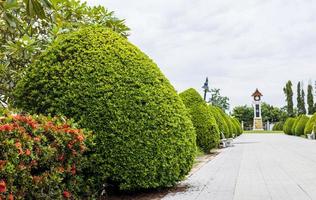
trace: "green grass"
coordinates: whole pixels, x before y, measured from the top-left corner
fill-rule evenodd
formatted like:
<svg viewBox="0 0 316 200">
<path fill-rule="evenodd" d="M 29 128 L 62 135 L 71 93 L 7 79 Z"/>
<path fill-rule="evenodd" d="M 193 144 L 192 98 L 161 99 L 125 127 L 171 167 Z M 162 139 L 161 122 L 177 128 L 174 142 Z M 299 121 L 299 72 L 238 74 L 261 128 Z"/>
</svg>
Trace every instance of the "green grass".
<svg viewBox="0 0 316 200">
<path fill-rule="evenodd" d="M 269 133 L 273 134 L 277 133 L 282 134 L 285 132 L 281 131 L 265 131 L 267 130 L 260 131 L 256 131 L 250 130 L 252 131 L 245 131 L 242 133 L 247 134 L 269 134 Z"/>
</svg>

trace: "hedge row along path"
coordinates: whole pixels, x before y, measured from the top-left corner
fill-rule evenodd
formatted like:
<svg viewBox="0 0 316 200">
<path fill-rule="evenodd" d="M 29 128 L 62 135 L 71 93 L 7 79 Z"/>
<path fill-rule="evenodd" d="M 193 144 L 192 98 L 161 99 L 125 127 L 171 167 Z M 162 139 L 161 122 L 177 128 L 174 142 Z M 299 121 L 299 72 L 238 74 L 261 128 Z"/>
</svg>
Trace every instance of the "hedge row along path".
<svg viewBox="0 0 316 200">
<path fill-rule="evenodd" d="M 283 199 L 290 200 L 298 200 L 316 199 L 316 175 L 315 171 L 316 167 L 316 141 L 283 134 L 244 134 L 235 140 L 234 147 L 227 148 L 214 159 L 206 164 L 197 172 L 190 177 L 183 183 L 189 185 L 189 189 L 184 192 L 174 194 L 170 194 L 163 199 L 165 200 L 204 200 L 208 199 L 213 200 L 265 200 L 274 199 L 279 200 Z"/>
</svg>

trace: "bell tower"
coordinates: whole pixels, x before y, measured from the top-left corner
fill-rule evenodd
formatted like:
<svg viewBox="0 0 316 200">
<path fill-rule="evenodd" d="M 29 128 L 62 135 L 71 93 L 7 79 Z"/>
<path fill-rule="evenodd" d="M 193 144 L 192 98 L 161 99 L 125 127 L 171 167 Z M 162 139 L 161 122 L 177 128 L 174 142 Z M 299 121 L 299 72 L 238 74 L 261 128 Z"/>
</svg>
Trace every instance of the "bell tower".
<svg viewBox="0 0 316 200">
<path fill-rule="evenodd" d="M 261 97 L 263 96 L 259 91 L 257 88 L 256 91 L 252 94 L 253 100 L 254 98 L 253 104 L 254 112 L 253 129 L 254 130 L 263 130 L 263 125 L 261 113 Z"/>
</svg>

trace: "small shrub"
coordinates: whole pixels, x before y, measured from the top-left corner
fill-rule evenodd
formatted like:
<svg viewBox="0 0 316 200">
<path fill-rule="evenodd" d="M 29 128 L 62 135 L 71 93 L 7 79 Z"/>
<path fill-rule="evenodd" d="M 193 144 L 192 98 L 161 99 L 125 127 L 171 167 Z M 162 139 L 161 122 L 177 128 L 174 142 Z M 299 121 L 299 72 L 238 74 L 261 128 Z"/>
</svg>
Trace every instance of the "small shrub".
<svg viewBox="0 0 316 200">
<path fill-rule="evenodd" d="M 295 135 L 299 136 L 304 135 L 304 130 L 306 125 L 309 120 L 309 117 L 305 115 L 301 115 L 299 118 L 297 124 L 296 122 L 295 131 Z"/>
<path fill-rule="evenodd" d="M 152 60 L 126 39 L 106 28 L 94 26 L 90 27 L 84 27 L 76 31 L 59 36 L 55 41 L 26 72 L 24 77 L 20 80 L 14 92 L 14 104 L 18 107 L 33 113 L 53 114 L 62 114 L 75 120 L 82 127 L 92 130 L 96 136 L 96 149 L 90 160 L 93 166 L 90 172 L 97 189 L 105 183 L 109 183 L 123 190 L 132 190 L 154 188 L 174 185 L 188 174 L 193 164 L 196 147 L 194 128 L 184 105 L 173 87 Z"/>
<path fill-rule="evenodd" d="M 224 137 L 228 137 L 230 132 L 230 131 L 227 124 L 226 120 L 221 113 L 222 112 L 221 109 L 215 106 L 211 105 L 209 105 L 209 107 L 211 111 L 211 112 L 214 117 L 219 128 L 219 131 L 223 133 L 226 136 Z"/>
<path fill-rule="evenodd" d="M 14 199 L 60 199 L 68 197 L 77 199 L 80 196 L 87 195 L 89 192 L 82 174 L 82 168 L 85 161 L 83 155 L 87 148 L 86 144 L 90 141 L 91 136 L 82 130 L 76 128 L 68 121 L 66 121 L 62 118 L 49 118 L 42 116 L 37 116 L 13 114 L 8 114 L 0 119 L 0 189 L 0 199 Z"/>
<path fill-rule="evenodd" d="M 291 130 L 292 135 L 296 135 L 295 132 L 295 131 L 297 124 L 299 121 L 301 117 L 301 115 L 296 117 L 295 116 L 295 120 Z"/>
<path fill-rule="evenodd" d="M 197 137 L 196 141 L 198 146 L 205 152 L 207 153 L 213 148 L 217 147 L 219 143 L 220 138 L 219 131 L 215 118 L 212 116 L 211 111 L 205 102 L 197 91 L 191 88 L 179 94 L 183 102 L 189 111 L 193 125 L 195 128 Z"/>
<path fill-rule="evenodd" d="M 233 123 L 235 127 L 237 132 L 237 136 L 241 135 L 243 132 L 241 125 L 238 119 L 233 117 L 231 118 Z"/>
<path fill-rule="evenodd" d="M 272 130 L 275 131 L 282 131 L 283 130 L 284 122 L 278 122 L 273 126 Z"/>
<path fill-rule="evenodd" d="M 305 135 L 310 134 L 311 134 L 314 126 L 316 126 L 316 112 L 308 121 L 305 127 L 304 132 Z"/>
<path fill-rule="evenodd" d="M 293 131 L 292 133 L 292 128 L 295 122 L 295 118 L 288 118 L 285 122 L 283 128 L 283 132 L 286 134 L 290 135 L 294 135 Z"/>
</svg>

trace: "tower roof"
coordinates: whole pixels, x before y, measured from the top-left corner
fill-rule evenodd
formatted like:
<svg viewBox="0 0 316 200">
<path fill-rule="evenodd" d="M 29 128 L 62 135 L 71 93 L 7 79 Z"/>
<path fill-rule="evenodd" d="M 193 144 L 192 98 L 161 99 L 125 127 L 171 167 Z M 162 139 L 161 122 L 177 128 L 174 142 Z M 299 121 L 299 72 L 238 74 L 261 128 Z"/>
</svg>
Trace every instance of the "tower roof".
<svg viewBox="0 0 316 200">
<path fill-rule="evenodd" d="M 256 91 L 251 95 L 254 96 L 263 96 L 259 90 L 258 89 L 257 87 Z"/>
</svg>

